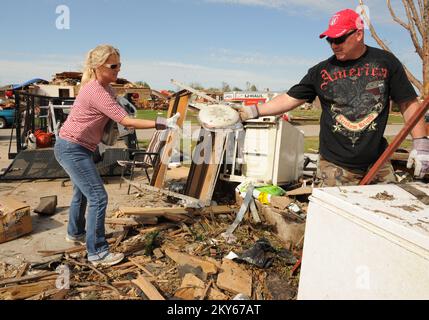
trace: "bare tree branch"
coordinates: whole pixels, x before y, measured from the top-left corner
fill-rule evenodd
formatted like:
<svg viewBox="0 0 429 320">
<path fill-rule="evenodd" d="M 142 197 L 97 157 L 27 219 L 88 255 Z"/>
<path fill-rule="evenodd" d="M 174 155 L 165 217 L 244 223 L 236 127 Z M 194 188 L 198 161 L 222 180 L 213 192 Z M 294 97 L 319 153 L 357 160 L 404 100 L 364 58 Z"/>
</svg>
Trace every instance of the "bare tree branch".
<svg viewBox="0 0 429 320">
<path fill-rule="evenodd" d="M 391 15 L 394 21 L 401 25 L 403 27 L 408 30 L 410 30 L 410 26 L 397 17 L 393 10 L 391 5 L 391 1 L 389 0 L 387 0 L 387 5 Z"/>
<path fill-rule="evenodd" d="M 417 28 L 421 36 L 423 37 L 424 31 L 423 25 L 422 24 L 421 17 L 418 12 L 414 3 L 414 0 L 407 0 L 408 5 L 411 10 L 412 14 L 413 21 Z"/>
<path fill-rule="evenodd" d="M 425 28 L 425 32 L 423 36 L 423 46 L 424 50 L 423 67 L 423 71 L 424 87 L 422 93 L 423 97 L 428 97 L 429 95 L 429 0 L 425 0 L 424 2 L 423 13 L 423 19 Z"/>
<path fill-rule="evenodd" d="M 383 49 L 387 51 L 392 52 L 388 46 L 382 41 L 376 32 L 366 13 L 364 9 L 364 5 L 363 0 L 359 0 L 362 10 L 362 15 L 366 23 L 370 30 L 372 36 L 379 46 Z M 408 78 L 413 85 L 421 92 L 423 92 L 423 86 L 422 82 L 417 79 L 409 70 L 404 64 L 403 66 Z M 389 2 L 390 4 L 390 0 L 386 0 Z M 428 2 L 429 2 L 429 0 L 424 0 Z"/>
<path fill-rule="evenodd" d="M 423 50 L 421 46 L 417 37 L 416 31 L 414 26 L 411 10 L 409 6 L 407 1 L 403 0 L 402 0 L 406 13 L 409 22 L 409 26 L 408 30 L 409 30 L 412 41 L 419 56 L 423 59 Z"/>
<path fill-rule="evenodd" d="M 422 17 L 424 17 L 424 5 L 422 1 L 423 0 L 418 0 L 419 7 L 420 11 L 420 17 L 424 18 Z"/>
</svg>

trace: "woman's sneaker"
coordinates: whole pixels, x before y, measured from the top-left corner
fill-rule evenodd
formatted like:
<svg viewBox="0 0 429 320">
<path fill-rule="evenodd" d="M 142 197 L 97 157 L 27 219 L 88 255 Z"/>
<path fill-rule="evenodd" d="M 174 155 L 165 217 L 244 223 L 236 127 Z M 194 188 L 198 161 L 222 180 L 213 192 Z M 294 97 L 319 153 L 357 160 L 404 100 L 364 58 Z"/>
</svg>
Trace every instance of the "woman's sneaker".
<svg viewBox="0 0 429 320">
<path fill-rule="evenodd" d="M 84 235 L 76 237 L 68 235 L 66 235 L 65 240 L 68 242 L 73 243 L 79 245 L 85 245 L 86 243 L 86 236 Z"/>
<path fill-rule="evenodd" d="M 124 254 L 122 253 L 108 253 L 104 258 L 97 260 L 91 260 L 90 262 L 95 266 L 111 266 L 116 264 L 120 262 L 124 259 Z"/>
</svg>

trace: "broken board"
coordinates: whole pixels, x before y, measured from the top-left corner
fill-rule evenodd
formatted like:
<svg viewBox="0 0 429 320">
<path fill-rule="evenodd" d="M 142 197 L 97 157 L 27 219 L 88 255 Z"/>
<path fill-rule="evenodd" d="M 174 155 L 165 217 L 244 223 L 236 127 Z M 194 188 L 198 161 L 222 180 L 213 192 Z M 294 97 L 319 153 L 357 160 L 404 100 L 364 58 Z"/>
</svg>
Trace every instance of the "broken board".
<svg viewBox="0 0 429 320">
<path fill-rule="evenodd" d="M 153 174 L 151 181 L 151 185 L 159 188 L 163 187 L 164 182 L 167 169 L 171 157 L 175 142 L 178 137 L 178 133 L 177 130 L 170 130 L 166 139 L 164 142 L 165 143 L 163 147 L 161 147 L 160 161 L 155 168 Z M 182 129 L 183 123 L 186 117 L 186 114 L 191 93 L 187 90 L 183 90 L 176 93 L 170 101 L 170 103 L 167 115 L 168 118 L 179 112 L 180 116 L 177 122 L 177 126 Z"/>
<path fill-rule="evenodd" d="M 221 268 L 222 272 L 219 273 L 217 280 L 217 286 L 220 288 L 236 294 L 242 293 L 251 298 L 252 290 L 252 278 L 250 274 L 238 264 L 228 259 L 224 259 Z"/>
<path fill-rule="evenodd" d="M 185 192 L 186 195 L 199 199 L 201 201 L 211 201 L 216 183 L 219 173 L 222 160 L 225 150 L 226 139 L 228 134 L 226 130 L 215 132 L 211 132 L 201 127 L 197 145 L 194 149 L 190 171 L 187 182 Z"/>
</svg>

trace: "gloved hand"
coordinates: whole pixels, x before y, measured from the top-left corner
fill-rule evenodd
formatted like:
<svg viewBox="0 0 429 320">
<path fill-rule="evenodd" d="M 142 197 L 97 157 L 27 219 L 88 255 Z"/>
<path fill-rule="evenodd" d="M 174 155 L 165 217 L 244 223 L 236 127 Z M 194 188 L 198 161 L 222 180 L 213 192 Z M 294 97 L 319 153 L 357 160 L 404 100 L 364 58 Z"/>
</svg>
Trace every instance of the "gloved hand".
<svg viewBox="0 0 429 320">
<path fill-rule="evenodd" d="M 413 140 L 413 148 L 409 156 L 407 164 L 407 168 L 412 168 L 413 164 L 415 169 L 414 174 L 415 177 L 422 178 L 424 177 L 426 173 L 429 173 L 429 139 L 425 138 L 418 138 Z"/>
<path fill-rule="evenodd" d="M 180 117 L 180 113 L 179 112 L 169 118 L 159 117 L 156 118 L 155 125 L 156 130 L 164 130 L 168 128 L 171 129 L 173 129 L 177 127 L 177 122 Z"/>
<path fill-rule="evenodd" d="M 249 106 L 244 106 L 238 109 L 239 115 L 242 122 L 246 121 L 250 119 L 254 119 L 259 117 L 260 116 L 258 110 L 257 105 L 253 105 Z"/>
</svg>

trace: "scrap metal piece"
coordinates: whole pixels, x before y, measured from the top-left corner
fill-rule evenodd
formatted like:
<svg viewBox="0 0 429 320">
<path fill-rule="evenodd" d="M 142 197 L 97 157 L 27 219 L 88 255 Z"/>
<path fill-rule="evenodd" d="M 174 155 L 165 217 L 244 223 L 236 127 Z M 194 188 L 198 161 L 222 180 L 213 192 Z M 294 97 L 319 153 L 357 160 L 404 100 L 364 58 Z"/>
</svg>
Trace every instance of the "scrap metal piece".
<svg viewBox="0 0 429 320">
<path fill-rule="evenodd" d="M 249 185 L 243 202 L 240 208 L 235 220 L 234 221 L 228 228 L 225 232 L 221 234 L 228 242 L 228 239 L 232 240 L 233 237 L 232 234 L 235 230 L 242 220 L 249 207 L 250 203 L 253 198 L 253 193 L 254 187 L 253 185 Z"/>
<path fill-rule="evenodd" d="M 426 205 L 429 205 L 429 196 L 424 192 L 408 184 L 398 184 L 399 187 L 416 197 L 419 201 Z"/>
</svg>

